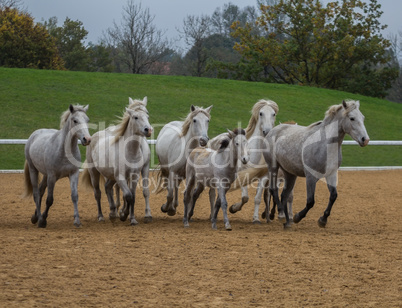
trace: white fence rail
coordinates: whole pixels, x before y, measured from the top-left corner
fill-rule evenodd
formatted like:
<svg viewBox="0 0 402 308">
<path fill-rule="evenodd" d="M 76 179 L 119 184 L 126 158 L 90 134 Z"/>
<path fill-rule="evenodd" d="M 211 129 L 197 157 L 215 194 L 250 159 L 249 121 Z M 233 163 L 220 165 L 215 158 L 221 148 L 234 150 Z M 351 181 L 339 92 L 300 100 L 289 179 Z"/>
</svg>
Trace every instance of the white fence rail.
<svg viewBox="0 0 402 308">
<path fill-rule="evenodd" d="M 402 166 L 378 166 L 380 167 L 373 166 L 368 167 L 342 167 L 339 169 L 353 171 L 357 170 L 391 170 L 402 169 Z M 402 146 L 402 141 L 384 140 L 371 140 L 369 143 L 370 146 Z M 26 144 L 27 139 L 0 139 L 0 145 L 11 145 Z M 353 140 L 345 140 L 342 145 L 358 145 L 358 143 Z M 22 170 L 0 170 L 0 173 L 17 173 L 22 172 Z M 148 144 L 152 145 L 156 144 L 156 140 L 154 139 L 147 140 Z"/>
</svg>

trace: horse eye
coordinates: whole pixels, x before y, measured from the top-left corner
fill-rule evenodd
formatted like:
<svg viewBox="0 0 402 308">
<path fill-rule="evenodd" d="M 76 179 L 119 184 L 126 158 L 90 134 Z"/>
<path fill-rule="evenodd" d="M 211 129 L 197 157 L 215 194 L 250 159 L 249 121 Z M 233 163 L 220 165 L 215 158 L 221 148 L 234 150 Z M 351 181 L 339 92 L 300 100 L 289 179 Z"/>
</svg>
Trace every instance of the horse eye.
<svg viewBox="0 0 402 308">
<path fill-rule="evenodd" d="M 352 121 L 354 121 L 356 119 L 352 117 L 352 118 L 349 119 Z"/>
<path fill-rule="evenodd" d="M 76 125 L 78 122 L 77 120 L 73 120 L 73 121 Z"/>
<path fill-rule="evenodd" d="M 261 112 L 258 114 L 261 116 L 264 114 Z"/>
<path fill-rule="evenodd" d="M 273 117 L 277 116 L 275 115 L 277 114 L 273 113 Z"/>
<path fill-rule="evenodd" d="M 195 124 L 197 122 L 195 118 L 193 121 Z"/>
<path fill-rule="evenodd" d="M 138 117 L 133 118 L 136 120 L 138 120 Z"/>
<path fill-rule="evenodd" d="M 240 144 L 236 142 L 236 146 L 238 146 Z"/>
</svg>

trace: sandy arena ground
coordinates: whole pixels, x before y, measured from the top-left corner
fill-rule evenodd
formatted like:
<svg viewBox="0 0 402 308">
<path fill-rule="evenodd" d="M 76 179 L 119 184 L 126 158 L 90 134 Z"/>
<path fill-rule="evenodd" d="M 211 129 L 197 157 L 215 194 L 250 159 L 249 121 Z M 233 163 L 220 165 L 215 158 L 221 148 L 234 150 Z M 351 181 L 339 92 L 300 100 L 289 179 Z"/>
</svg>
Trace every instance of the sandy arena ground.
<svg viewBox="0 0 402 308">
<path fill-rule="evenodd" d="M 49 213 L 47 229 L 39 229 L 29 221 L 35 209 L 32 199 L 21 199 L 23 174 L 0 174 L 0 233 L 0 302 L 3 307 L 75 306 L 86 307 L 200 307 L 402 307 L 402 171 L 343 171 L 339 173 L 338 197 L 326 228 L 320 229 L 316 223 L 327 205 L 328 193 L 325 183 L 319 182 L 316 194 L 316 204 L 303 221 L 286 231 L 278 221 L 256 225 L 252 224 L 253 201 L 246 204 L 241 212 L 229 216 L 234 231 L 225 231 L 220 213 L 217 231 L 212 231 L 209 219 L 208 193 L 204 192 L 196 205 L 194 218 L 187 230 L 182 225 L 183 206 L 181 193 L 177 216 L 170 217 L 160 211 L 160 207 L 165 201 L 165 193 L 151 195 L 153 223 L 143 224 L 144 204 L 142 193 L 137 194 L 135 212 L 139 225 L 130 227 L 128 222 L 97 222 L 97 210 L 92 191 L 79 187 L 79 206 L 82 228 L 73 227 L 73 210 L 67 178 L 56 183 L 55 202 Z M 294 213 L 305 206 L 305 179 L 299 179 L 296 183 Z M 239 200 L 240 190 L 228 194 L 229 205 Z M 102 195 L 104 214 L 109 217 L 106 196 Z M 250 196 L 254 197 L 254 190 L 250 189 Z"/>
</svg>

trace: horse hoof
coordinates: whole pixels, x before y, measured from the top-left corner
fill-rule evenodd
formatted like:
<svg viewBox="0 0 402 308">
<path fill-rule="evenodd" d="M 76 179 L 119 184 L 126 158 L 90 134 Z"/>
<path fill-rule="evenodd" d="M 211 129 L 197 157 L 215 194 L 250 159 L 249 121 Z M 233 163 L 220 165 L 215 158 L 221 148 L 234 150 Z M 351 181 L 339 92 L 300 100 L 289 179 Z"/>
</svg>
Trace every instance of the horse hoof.
<svg viewBox="0 0 402 308">
<path fill-rule="evenodd" d="M 226 231 L 232 231 L 232 228 L 230 224 L 227 224 L 225 227 Z"/>
<path fill-rule="evenodd" d="M 46 228 L 47 224 L 47 221 L 42 219 L 41 218 L 38 222 L 38 228 Z"/>
<path fill-rule="evenodd" d="M 75 227 L 79 228 L 83 225 L 82 224 L 78 222 L 79 223 L 75 222 L 74 225 Z"/>
<path fill-rule="evenodd" d="M 289 223 L 284 223 L 284 229 L 286 230 L 290 230 L 291 228 L 291 224 Z"/>
<path fill-rule="evenodd" d="M 252 223 L 255 225 L 261 225 L 261 224 L 260 220 L 256 219 L 255 221 L 254 219 Z"/>
<path fill-rule="evenodd" d="M 328 222 L 324 221 L 323 217 L 320 217 L 318 221 L 318 223 L 319 227 L 324 228 L 325 228 L 327 223 Z"/>
<path fill-rule="evenodd" d="M 188 222 L 185 222 L 184 224 L 184 228 L 189 228 L 190 226 Z"/>
<path fill-rule="evenodd" d="M 151 223 L 152 221 L 152 216 L 146 216 L 148 217 L 144 217 L 144 223 Z"/>
<path fill-rule="evenodd" d="M 36 224 L 38 221 L 38 217 L 34 214 L 31 218 L 31 220 L 32 224 Z"/>
<path fill-rule="evenodd" d="M 217 226 L 216 223 L 212 223 L 212 230 L 217 230 Z"/>
<path fill-rule="evenodd" d="M 134 218 L 130 220 L 130 225 L 133 226 L 137 225 L 139 223 L 135 220 L 137 219 L 134 219 Z"/>
<path fill-rule="evenodd" d="M 112 213 L 114 214 L 110 213 L 112 214 L 109 214 L 109 217 L 110 221 L 115 222 L 117 217 L 116 214 Z"/>
<path fill-rule="evenodd" d="M 234 210 L 233 204 L 231 207 L 230 205 L 229 211 L 230 213 L 234 214 L 238 211 Z"/>
<path fill-rule="evenodd" d="M 266 218 L 266 211 L 265 211 L 261 214 L 261 218 L 264 219 Z"/>
<path fill-rule="evenodd" d="M 270 214 L 269 217 L 271 221 L 272 219 L 272 222 L 275 218 L 275 214 Z"/>
<path fill-rule="evenodd" d="M 98 217 L 98 222 L 105 222 L 105 220 L 103 216 L 99 216 L 101 217 Z"/>
<path fill-rule="evenodd" d="M 295 214 L 293 218 L 293 222 L 297 224 L 298 223 L 302 220 L 301 219 L 298 213 L 296 214 Z"/>
<path fill-rule="evenodd" d="M 165 204 L 161 206 L 161 210 L 163 213 L 167 213 L 169 211 L 165 210 Z"/>
<path fill-rule="evenodd" d="M 166 213 L 170 216 L 175 216 L 176 214 L 176 210 L 170 210 Z"/>
<path fill-rule="evenodd" d="M 279 212 L 278 217 L 279 222 L 284 223 L 286 222 L 286 218 L 284 214 L 285 213 L 280 213 Z"/>
</svg>

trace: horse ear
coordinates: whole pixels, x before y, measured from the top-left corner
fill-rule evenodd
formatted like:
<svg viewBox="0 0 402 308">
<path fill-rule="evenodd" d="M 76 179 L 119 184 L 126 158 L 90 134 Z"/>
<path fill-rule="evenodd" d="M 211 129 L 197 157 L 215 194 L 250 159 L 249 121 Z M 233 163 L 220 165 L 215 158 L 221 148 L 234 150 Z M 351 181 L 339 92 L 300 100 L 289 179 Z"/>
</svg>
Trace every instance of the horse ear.
<svg viewBox="0 0 402 308">
<path fill-rule="evenodd" d="M 129 105 L 130 105 L 135 102 L 133 100 L 130 96 L 129 99 Z"/>
<path fill-rule="evenodd" d="M 131 109 L 127 107 L 125 109 L 127 113 L 128 111 L 128 113 L 131 117 L 134 111 Z"/>
<path fill-rule="evenodd" d="M 343 100 L 342 104 L 345 109 L 347 108 L 347 104 L 345 100 Z"/>
<path fill-rule="evenodd" d="M 70 113 L 74 113 L 74 107 L 71 103 L 69 107 Z"/>
<path fill-rule="evenodd" d="M 86 113 L 89 107 L 89 105 L 86 105 L 84 108 L 84 110 Z"/>
<path fill-rule="evenodd" d="M 358 101 L 355 101 L 356 106 L 359 110 L 360 105 L 360 101 L 356 100 Z"/>
<path fill-rule="evenodd" d="M 143 105 L 146 106 L 147 104 L 147 97 L 146 95 L 143 99 Z"/>
<path fill-rule="evenodd" d="M 209 114 L 213 106 L 212 104 L 210 107 L 209 105 L 209 107 L 204 110 Z"/>
<path fill-rule="evenodd" d="M 195 106 L 193 105 L 191 105 L 190 111 L 192 112 L 196 110 Z"/>
<path fill-rule="evenodd" d="M 229 134 L 229 137 L 232 139 L 236 137 L 234 136 L 236 136 L 234 132 L 228 129 L 227 130 Z"/>
</svg>

